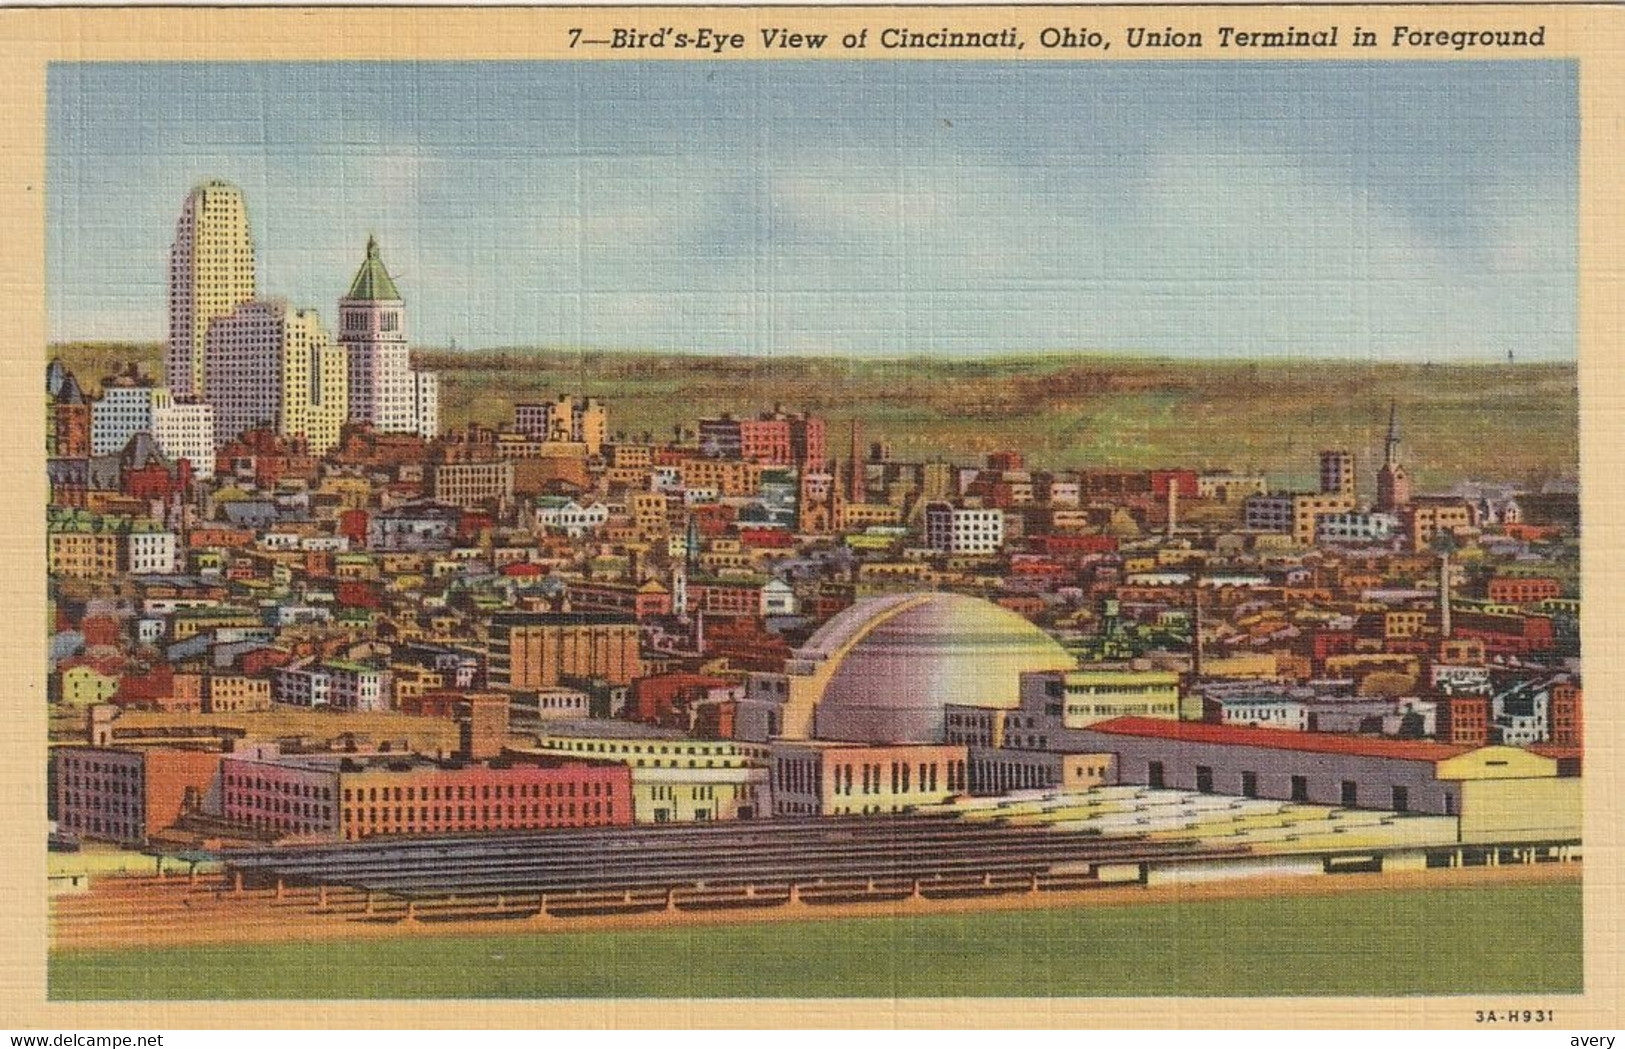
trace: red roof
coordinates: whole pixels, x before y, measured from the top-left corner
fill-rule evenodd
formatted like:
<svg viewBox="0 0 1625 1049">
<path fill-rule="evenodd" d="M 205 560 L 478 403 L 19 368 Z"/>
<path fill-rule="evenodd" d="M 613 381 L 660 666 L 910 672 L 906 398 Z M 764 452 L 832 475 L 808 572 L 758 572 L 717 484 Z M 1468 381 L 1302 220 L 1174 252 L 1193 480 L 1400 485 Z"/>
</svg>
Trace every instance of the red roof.
<svg viewBox="0 0 1625 1049">
<path fill-rule="evenodd" d="M 1186 722 L 1134 717 L 1123 717 L 1087 726 L 1085 730 L 1121 735 L 1149 737 L 1174 741 L 1418 761 L 1437 762 L 1458 756 L 1476 748 L 1439 744 L 1430 742 L 1215 724 L 1204 722 Z"/>
</svg>

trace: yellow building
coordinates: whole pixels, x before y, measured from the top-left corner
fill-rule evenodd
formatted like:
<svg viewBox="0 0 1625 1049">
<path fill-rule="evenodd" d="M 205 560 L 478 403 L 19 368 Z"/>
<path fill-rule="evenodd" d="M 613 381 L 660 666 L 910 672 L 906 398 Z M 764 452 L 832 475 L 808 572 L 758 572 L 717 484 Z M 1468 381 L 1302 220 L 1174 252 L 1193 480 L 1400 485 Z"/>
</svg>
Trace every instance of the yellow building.
<svg viewBox="0 0 1625 1049">
<path fill-rule="evenodd" d="M 613 761 L 631 766 L 635 822 L 656 823 L 760 818 L 770 814 L 767 764 L 770 750 L 766 745 L 727 740 L 701 740 L 654 734 L 629 736 L 579 735 L 545 730 L 536 735 L 535 753 Z"/>
<path fill-rule="evenodd" d="M 337 508 L 343 510 L 359 509 L 363 511 L 367 508 L 371 494 L 371 486 L 369 481 L 364 477 L 330 476 L 324 479 L 316 494 L 334 498 L 337 502 Z"/>
<path fill-rule="evenodd" d="M 338 443 L 341 430 L 348 417 L 348 365 L 343 347 L 335 344 L 314 310 L 289 311 L 284 331 L 281 403 L 279 432 L 286 436 L 304 436 L 314 454 L 324 454 Z"/>
<path fill-rule="evenodd" d="M 1271 652 L 1246 652 L 1215 656 L 1205 656 L 1203 660 L 1203 674 L 1209 677 L 1272 680 L 1281 676 L 1279 656 Z"/>
<path fill-rule="evenodd" d="M 402 701 L 412 699 L 443 688 L 445 683 L 443 675 L 420 666 L 396 663 L 390 666 L 391 678 L 394 696 L 392 705 L 398 709 L 402 706 Z"/>
<path fill-rule="evenodd" d="M 107 519 L 81 512 L 67 511 L 55 516 L 48 524 L 47 537 L 48 568 L 51 574 L 82 578 L 94 578 L 116 575 L 119 569 L 122 538 L 118 529 Z"/>
<path fill-rule="evenodd" d="M 850 529 L 897 524 L 903 519 L 900 507 L 894 505 L 867 503 L 850 503 L 845 504 L 842 510 L 842 528 Z"/>
<path fill-rule="evenodd" d="M 939 803 L 969 790 L 967 747 L 959 745 L 904 745 L 799 742 L 778 744 L 773 747 L 771 786 L 775 816 L 896 813 Z"/>
<path fill-rule="evenodd" d="M 209 713 L 234 713 L 270 710 L 272 705 L 271 679 L 239 675 L 217 675 L 208 678 L 203 708 Z"/>
<path fill-rule="evenodd" d="M 684 460 L 680 466 L 683 483 L 686 488 L 714 488 L 721 496 L 734 497 L 755 495 L 760 487 L 762 465 L 752 461 L 743 461 L 695 458 Z"/>
<path fill-rule="evenodd" d="M 1044 711 L 1052 716 L 1058 714 L 1066 728 L 1081 728 L 1104 720 L 1127 716 L 1176 720 L 1180 715 L 1181 695 L 1179 674 L 1171 671 L 1124 668 L 1085 668 L 1080 670 L 1026 674 L 1021 677 L 1022 709 L 1027 712 Z"/>
<path fill-rule="evenodd" d="M 654 538 L 665 538 L 669 533 L 669 511 L 668 498 L 665 494 L 656 492 L 634 492 L 627 495 L 626 506 L 634 528 L 641 537 Z"/>
<path fill-rule="evenodd" d="M 768 770 L 759 766 L 710 769 L 636 768 L 632 770 L 634 821 L 640 823 L 694 822 L 759 818 L 769 815 Z"/>
<path fill-rule="evenodd" d="M 1292 537 L 1299 546 L 1311 546 L 1315 541 L 1319 518 L 1324 515 L 1353 512 L 1356 508 L 1356 500 L 1354 494 L 1333 492 L 1298 493 L 1292 497 Z"/>
<path fill-rule="evenodd" d="M 1489 745 L 1438 763 L 1436 775 L 1440 781 L 1457 781 L 1460 789 L 1460 841 L 1468 843 L 1580 839 L 1582 824 L 1582 779 L 1578 776 L 1559 776 L 1557 760 L 1517 747 Z"/>
<path fill-rule="evenodd" d="M 1384 637 L 1389 640 L 1413 638 L 1420 635 L 1426 626 L 1429 613 L 1419 610 L 1397 610 L 1384 613 Z"/>
<path fill-rule="evenodd" d="M 257 614 L 250 610 L 228 606 L 218 606 L 210 608 L 180 609 L 174 615 L 171 622 L 171 641 L 182 641 L 201 633 L 205 633 L 218 628 L 250 628 L 263 626 L 263 622 Z"/>
<path fill-rule="evenodd" d="M 206 336 L 211 322 L 256 297 L 254 249 L 244 197 L 236 186 L 213 180 L 193 189 L 184 203 L 171 250 L 169 277 L 169 337 L 166 352 L 166 376 L 172 395 L 181 400 L 202 399 L 205 389 Z"/>
<path fill-rule="evenodd" d="M 58 702 L 64 706 L 84 707 L 108 701 L 118 690 L 120 681 L 117 676 L 103 673 L 90 666 L 81 664 L 62 670 L 58 676 Z"/>
</svg>

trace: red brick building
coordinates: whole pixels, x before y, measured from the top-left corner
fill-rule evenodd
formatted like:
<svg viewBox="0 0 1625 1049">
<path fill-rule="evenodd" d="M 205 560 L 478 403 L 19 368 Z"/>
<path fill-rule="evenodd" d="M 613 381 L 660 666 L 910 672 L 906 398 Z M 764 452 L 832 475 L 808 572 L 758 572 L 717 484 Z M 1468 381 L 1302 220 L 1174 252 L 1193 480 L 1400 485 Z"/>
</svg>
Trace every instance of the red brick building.
<svg viewBox="0 0 1625 1049">
<path fill-rule="evenodd" d="M 1487 653 L 1492 656 L 1523 656 L 1553 652 L 1556 645 L 1552 619 L 1544 616 L 1510 615 L 1476 612 L 1461 612 L 1453 615 L 1453 637 L 1475 639 L 1483 641 Z"/>
<path fill-rule="evenodd" d="M 1490 580 L 1487 587 L 1487 596 L 1490 603 L 1524 605 L 1562 597 L 1563 587 L 1556 579 L 1545 577 L 1497 577 Z"/>
<path fill-rule="evenodd" d="M 1564 682 L 1552 686 L 1549 696 L 1549 741 L 1553 746 L 1583 749 L 1583 695 L 1581 686 L 1573 682 Z"/>
<path fill-rule="evenodd" d="M 57 822 L 62 831 L 84 838 L 137 846 L 173 823 L 187 809 L 209 807 L 217 790 L 222 755 L 218 752 L 187 749 L 149 748 L 62 747 L 53 752 Z"/>
<path fill-rule="evenodd" d="M 629 716 L 636 720 L 651 724 L 674 724 L 688 727 L 688 711 L 713 689 L 727 689 L 738 683 L 733 680 L 717 676 L 677 671 L 640 678 L 632 683 L 629 698 Z"/>
<path fill-rule="evenodd" d="M 315 755 L 225 759 L 221 773 L 224 817 L 236 823 L 306 840 L 356 840 L 376 836 L 406 836 L 569 827 L 622 826 L 632 822 L 631 768 L 623 764 L 525 757 L 512 757 L 481 764 L 431 761 L 404 755 Z"/>
<path fill-rule="evenodd" d="M 1479 746 L 1487 744 L 1489 740 L 1491 703 L 1487 696 L 1451 696 L 1439 698 L 1436 702 L 1436 735 L 1439 742 L 1452 745 Z"/>
</svg>

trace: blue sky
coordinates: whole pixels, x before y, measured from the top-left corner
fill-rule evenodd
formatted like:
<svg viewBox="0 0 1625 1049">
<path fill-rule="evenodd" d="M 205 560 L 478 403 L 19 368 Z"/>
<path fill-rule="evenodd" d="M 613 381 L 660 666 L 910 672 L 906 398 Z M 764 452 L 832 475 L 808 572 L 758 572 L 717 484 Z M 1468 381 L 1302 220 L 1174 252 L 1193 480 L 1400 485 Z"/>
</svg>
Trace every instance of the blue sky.
<svg viewBox="0 0 1625 1049">
<path fill-rule="evenodd" d="M 54 64 L 49 72 L 47 302 L 51 338 L 162 339 L 166 328 L 164 273 L 177 212 L 193 183 L 223 177 L 246 191 L 263 292 L 332 315 L 374 231 L 407 300 L 413 340 L 423 345 L 596 347 L 694 352 L 976 355 L 1044 351 L 1134 351 L 1200 358 L 1290 354 L 1396 360 L 1571 359 L 1575 356 L 1578 133 L 1577 70 L 1571 62 L 1331 63 L 768 62 Z"/>
</svg>

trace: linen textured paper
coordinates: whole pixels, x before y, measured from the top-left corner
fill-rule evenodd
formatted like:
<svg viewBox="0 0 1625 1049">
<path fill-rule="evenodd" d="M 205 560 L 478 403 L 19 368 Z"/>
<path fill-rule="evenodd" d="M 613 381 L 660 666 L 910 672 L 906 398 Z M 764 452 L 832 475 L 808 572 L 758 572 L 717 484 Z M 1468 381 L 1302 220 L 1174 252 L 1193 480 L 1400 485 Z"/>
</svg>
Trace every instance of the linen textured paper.
<svg viewBox="0 0 1625 1049">
<path fill-rule="evenodd" d="M 733 8 L 6 11 L 3 26 L 8 396 L 9 723 L 6 863 L 23 907 L 3 950 L 6 1001 L 36 1024 L 257 1025 L 274 999 L 277 1026 L 737 1025 L 1551 1027 L 1617 1024 L 1617 661 L 1612 652 L 1617 293 L 1621 14 L 1605 7 L 1168 8 Z"/>
</svg>

